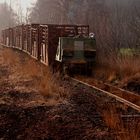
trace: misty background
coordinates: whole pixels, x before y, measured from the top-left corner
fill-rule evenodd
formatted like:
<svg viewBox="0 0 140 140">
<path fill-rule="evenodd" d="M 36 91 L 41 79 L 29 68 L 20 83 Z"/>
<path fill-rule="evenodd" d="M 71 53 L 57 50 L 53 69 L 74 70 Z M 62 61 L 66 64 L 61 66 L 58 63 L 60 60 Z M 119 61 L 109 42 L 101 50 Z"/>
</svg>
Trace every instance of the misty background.
<svg viewBox="0 0 140 140">
<path fill-rule="evenodd" d="M 96 36 L 97 44 L 99 51 L 100 55 L 104 54 L 106 56 L 106 60 L 108 60 L 112 54 L 112 51 L 114 56 L 118 49 L 119 48 L 140 48 L 140 0 L 122 0 L 124 1 L 118 0 L 36 0 L 36 3 L 31 4 L 31 6 L 26 8 L 26 11 L 22 9 L 22 5 L 18 3 L 16 9 L 6 3 L 0 3 L 0 30 L 1 30 L 7 27 L 10 27 L 21 24 L 35 23 L 62 24 L 88 24 L 90 27 L 90 32 L 94 32 Z"/>
</svg>

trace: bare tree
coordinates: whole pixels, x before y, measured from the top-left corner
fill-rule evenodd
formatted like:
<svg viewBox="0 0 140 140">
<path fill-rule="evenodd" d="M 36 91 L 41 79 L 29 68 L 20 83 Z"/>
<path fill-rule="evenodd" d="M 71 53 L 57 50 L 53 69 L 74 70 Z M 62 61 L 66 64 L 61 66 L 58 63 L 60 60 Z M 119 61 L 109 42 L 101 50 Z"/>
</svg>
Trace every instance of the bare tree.
<svg viewBox="0 0 140 140">
<path fill-rule="evenodd" d="M 139 37 L 140 33 L 140 4 L 139 0 L 122 0 L 124 1 L 116 0 L 68 0 L 38 0 L 30 15 L 32 23 L 33 22 L 45 23 L 62 24 L 86 24 L 90 25 L 90 30 L 91 32 L 95 32 L 98 52 L 101 54 L 97 56 L 106 56 L 107 61 L 113 54 L 115 61 L 117 57 L 120 49 L 121 48 L 132 48 L 137 47 L 140 41 Z"/>
<path fill-rule="evenodd" d="M 16 22 L 16 15 L 12 9 L 10 9 L 12 8 L 8 6 L 7 3 L 2 3 L 4 4 L 0 4 L 0 30 L 7 27 L 12 26 L 14 26 Z"/>
</svg>

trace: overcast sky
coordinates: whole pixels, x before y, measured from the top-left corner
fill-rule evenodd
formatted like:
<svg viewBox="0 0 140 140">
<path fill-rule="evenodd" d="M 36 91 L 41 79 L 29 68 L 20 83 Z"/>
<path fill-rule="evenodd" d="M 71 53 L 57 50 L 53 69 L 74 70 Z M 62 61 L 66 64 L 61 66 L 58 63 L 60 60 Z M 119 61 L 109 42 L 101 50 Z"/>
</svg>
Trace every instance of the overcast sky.
<svg viewBox="0 0 140 140">
<path fill-rule="evenodd" d="M 26 13 L 26 10 L 29 6 L 30 8 L 32 4 L 36 2 L 36 0 L 11 0 L 11 5 L 14 10 L 16 11 L 17 9 L 17 5 L 20 4 L 24 14 Z M 10 0 L 0 0 L 0 3 L 7 2 L 9 5 L 10 1 Z"/>
</svg>

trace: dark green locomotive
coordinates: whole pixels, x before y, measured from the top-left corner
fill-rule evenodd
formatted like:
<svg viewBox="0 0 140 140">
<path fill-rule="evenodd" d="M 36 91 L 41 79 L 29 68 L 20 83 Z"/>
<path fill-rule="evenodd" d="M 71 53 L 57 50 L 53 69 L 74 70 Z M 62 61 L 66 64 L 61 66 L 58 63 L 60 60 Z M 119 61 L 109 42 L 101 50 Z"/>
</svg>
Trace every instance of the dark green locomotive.
<svg viewBox="0 0 140 140">
<path fill-rule="evenodd" d="M 56 61 L 57 61 L 62 64 L 63 70 L 63 72 L 68 73 L 80 72 L 85 72 L 86 74 L 90 74 L 92 73 L 92 69 L 94 62 L 95 64 L 96 49 L 95 47 L 96 43 L 95 38 L 85 37 L 63 37 L 59 38 L 59 44 L 57 50 L 56 57 Z"/>
</svg>

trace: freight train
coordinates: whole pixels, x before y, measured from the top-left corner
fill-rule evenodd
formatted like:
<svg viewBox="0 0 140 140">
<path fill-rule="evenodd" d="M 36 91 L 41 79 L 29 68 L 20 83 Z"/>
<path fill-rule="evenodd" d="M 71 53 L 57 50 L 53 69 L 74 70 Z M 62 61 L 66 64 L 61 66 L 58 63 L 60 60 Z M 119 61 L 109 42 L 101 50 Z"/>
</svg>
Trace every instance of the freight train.
<svg viewBox="0 0 140 140">
<path fill-rule="evenodd" d="M 2 44 L 8 47 L 15 48 L 16 48 L 25 52 L 30 55 L 34 58 L 40 61 L 45 64 L 45 65 L 50 66 L 55 70 L 59 70 L 63 73 L 72 73 L 76 71 L 79 72 L 84 71 L 88 74 L 91 74 L 93 65 L 95 63 L 96 49 L 96 44 L 95 37 L 91 36 L 89 36 L 89 26 L 87 25 L 62 25 L 42 24 L 30 24 L 26 25 L 22 25 L 11 28 L 6 29 L 2 31 Z"/>
</svg>

